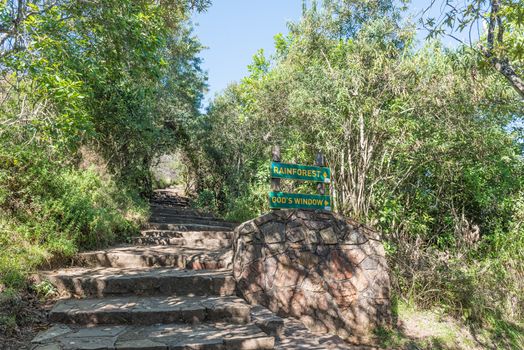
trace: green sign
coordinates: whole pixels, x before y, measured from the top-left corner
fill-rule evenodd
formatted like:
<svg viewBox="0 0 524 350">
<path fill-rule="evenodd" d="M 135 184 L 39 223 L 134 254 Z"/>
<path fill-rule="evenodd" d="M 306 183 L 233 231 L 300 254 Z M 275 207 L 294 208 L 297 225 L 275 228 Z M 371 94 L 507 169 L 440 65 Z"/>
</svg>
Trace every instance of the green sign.
<svg viewBox="0 0 524 350">
<path fill-rule="evenodd" d="M 330 181 L 330 169 L 327 167 L 310 166 L 294 164 L 288 164 L 284 163 L 272 162 L 270 172 L 272 178 L 279 178 L 294 179 L 310 181 L 329 183 Z"/>
<path fill-rule="evenodd" d="M 324 195 L 290 194 L 292 193 L 276 192 L 270 192 L 269 195 L 270 208 L 287 208 L 308 209 L 312 209 L 331 210 L 331 200 L 330 196 Z"/>
</svg>

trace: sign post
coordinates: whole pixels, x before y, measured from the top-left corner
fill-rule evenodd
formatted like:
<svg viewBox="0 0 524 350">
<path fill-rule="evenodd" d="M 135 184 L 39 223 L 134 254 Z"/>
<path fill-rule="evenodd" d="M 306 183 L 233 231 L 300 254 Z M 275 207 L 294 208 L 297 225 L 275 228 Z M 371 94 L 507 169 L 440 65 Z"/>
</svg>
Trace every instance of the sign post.
<svg viewBox="0 0 524 350">
<path fill-rule="evenodd" d="M 325 163 L 324 157 L 321 152 L 318 152 L 317 155 L 316 159 L 315 164 L 316 165 L 320 167 L 324 167 Z M 317 184 L 317 190 L 319 194 L 324 195 L 325 193 L 325 186 L 324 182 Z"/>
<path fill-rule="evenodd" d="M 274 146 L 272 150 L 272 162 L 270 166 L 271 182 L 271 188 L 272 192 L 269 193 L 269 203 L 271 209 L 289 208 L 310 209 L 331 210 L 331 197 L 325 194 L 325 184 L 331 182 L 331 172 L 329 168 L 325 166 L 325 159 L 320 151 L 317 155 L 314 166 L 295 164 L 281 163 L 280 146 Z M 317 182 L 317 187 L 318 195 L 308 194 L 297 194 L 280 192 L 280 179 L 288 179 Z"/>
<path fill-rule="evenodd" d="M 272 151 L 272 164 L 279 164 L 281 159 L 280 148 L 278 145 L 274 145 Z M 277 178 L 272 176 L 271 181 L 271 190 L 274 191 L 280 191 L 280 178 Z"/>
</svg>

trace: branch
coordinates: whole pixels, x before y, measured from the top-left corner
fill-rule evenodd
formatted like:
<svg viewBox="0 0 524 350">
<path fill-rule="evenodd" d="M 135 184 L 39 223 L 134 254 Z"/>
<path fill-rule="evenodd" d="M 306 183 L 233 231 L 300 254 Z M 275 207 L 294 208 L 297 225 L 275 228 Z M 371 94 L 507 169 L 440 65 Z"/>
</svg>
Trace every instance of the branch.
<svg viewBox="0 0 524 350">
<path fill-rule="evenodd" d="M 28 7 L 26 0 L 18 0 L 14 10 L 17 13 L 11 13 L 9 22 L 8 20 L 0 26 L 0 58 L 5 56 L 14 49 L 20 49 L 20 47 L 16 47 L 18 42 L 23 34 L 20 28 L 25 21 L 32 16 L 37 15 L 41 15 L 52 9 L 53 7 L 57 6 L 59 2 L 58 0 L 48 1 L 42 1 L 39 10 L 34 10 Z M 13 39 L 13 47 L 11 48 L 7 47 L 10 39 Z"/>
<path fill-rule="evenodd" d="M 487 40 L 487 50 L 488 50 L 490 54 L 492 54 L 494 49 L 494 44 L 495 30 L 497 18 L 497 14 L 499 9 L 499 4 L 498 0 L 492 0 L 491 3 L 491 11 L 489 19 L 488 29 Z"/>
<path fill-rule="evenodd" d="M 507 58 L 499 58 L 494 54 L 495 34 L 495 27 L 498 26 L 497 43 L 501 43 L 503 39 L 504 31 L 503 23 L 498 13 L 500 6 L 499 0 L 491 0 L 491 11 L 489 21 L 487 40 L 487 48 L 481 47 L 481 51 L 495 69 L 503 75 L 508 80 L 515 90 L 519 93 L 522 98 L 524 98 L 524 81 L 514 70 Z"/>
<path fill-rule="evenodd" d="M 487 49 L 480 47 L 483 54 L 488 60 L 494 68 L 506 78 L 524 100 L 524 80 L 519 76 L 511 65 L 507 58 L 499 58 L 495 56 Z"/>
<path fill-rule="evenodd" d="M 504 28 L 502 20 L 500 16 L 498 14 L 497 16 L 497 23 L 498 27 L 497 40 L 499 45 L 502 45 L 503 41 L 504 33 Z"/>
</svg>

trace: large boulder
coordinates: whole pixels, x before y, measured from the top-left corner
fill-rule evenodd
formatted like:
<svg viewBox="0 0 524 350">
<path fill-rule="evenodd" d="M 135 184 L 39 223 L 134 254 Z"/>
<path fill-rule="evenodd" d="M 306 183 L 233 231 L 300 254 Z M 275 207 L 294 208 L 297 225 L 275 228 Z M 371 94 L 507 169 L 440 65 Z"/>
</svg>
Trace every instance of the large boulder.
<svg viewBox="0 0 524 350">
<path fill-rule="evenodd" d="M 330 212 L 303 210 L 278 210 L 244 223 L 235 230 L 233 268 L 239 290 L 250 303 L 262 305 L 282 316 L 298 317 L 311 331 L 336 334 L 351 342 L 366 343 L 372 339 L 372 332 L 377 326 L 391 325 L 390 283 L 384 248 L 377 233 L 355 222 Z"/>
</svg>

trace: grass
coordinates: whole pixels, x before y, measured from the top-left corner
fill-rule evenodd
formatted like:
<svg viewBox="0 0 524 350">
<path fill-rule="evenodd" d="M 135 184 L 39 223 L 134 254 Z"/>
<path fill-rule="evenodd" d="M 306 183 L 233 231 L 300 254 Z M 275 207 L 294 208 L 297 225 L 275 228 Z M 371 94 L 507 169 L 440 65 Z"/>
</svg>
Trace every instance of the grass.
<svg viewBox="0 0 524 350">
<path fill-rule="evenodd" d="M 442 310 L 437 309 L 429 310 L 421 310 L 411 305 L 400 302 L 395 312 L 398 319 L 398 327 L 391 329 L 380 328 L 376 333 L 377 340 L 380 347 L 386 349 L 427 350 L 465 350 L 498 349 L 513 350 L 524 349 L 524 327 L 518 324 L 497 319 L 486 320 L 486 324 L 481 326 L 467 323 L 453 319 L 445 314 Z"/>
<path fill-rule="evenodd" d="M 0 184 L 0 226 L 0 327 L 6 334 L 26 321 L 18 317 L 18 306 L 25 303 L 18 297 L 23 294 L 29 298 L 47 298 L 55 293 L 49 284 L 30 285 L 29 276 L 40 268 L 49 268 L 61 262 L 65 264 L 77 251 L 107 246 L 118 241 L 123 241 L 138 232 L 140 223 L 147 217 L 149 208 L 146 202 L 135 193 L 107 176 L 103 177 L 93 170 L 89 169 L 80 170 L 67 168 L 63 169 L 50 167 L 46 172 L 39 171 L 38 176 L 27 177 L 8 174 L 8 181 Z M 13 191 L 12 187 L 23 188 L 23 191 Z"/>
<path fill-rule="evenodd" d="M 520 350 L 524 349 L 524 324 L 519 324 L 498 319 L 488 320 L 488 325 L 484 328 L 479 329 L 475 327 L 470 327 L 470 331 L 477 341 L 486 348 Z"/>
</svg>

